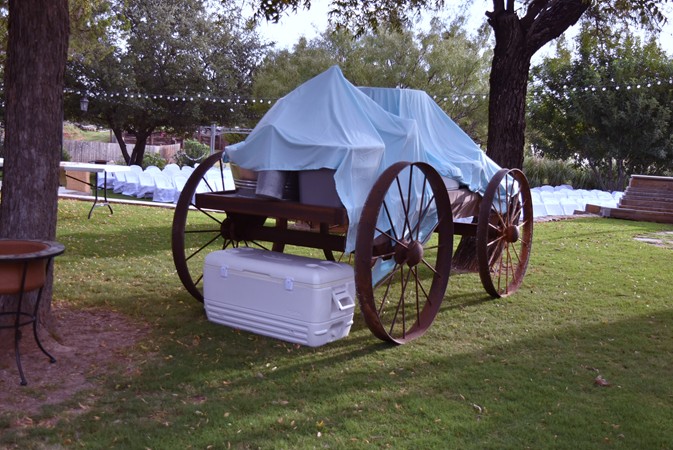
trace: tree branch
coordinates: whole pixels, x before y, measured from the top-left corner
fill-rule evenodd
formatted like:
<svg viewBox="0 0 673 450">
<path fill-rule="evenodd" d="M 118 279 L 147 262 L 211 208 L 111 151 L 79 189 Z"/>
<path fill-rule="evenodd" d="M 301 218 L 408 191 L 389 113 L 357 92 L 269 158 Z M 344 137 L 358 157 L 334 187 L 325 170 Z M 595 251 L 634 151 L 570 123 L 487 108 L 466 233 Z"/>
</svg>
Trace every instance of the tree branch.
<svg viewBox="0 0 673 450">
<path fill-rule="evenodd" d="M 531 56 L 545 44 L 558 37 L 567 29 L 571 26 L 575 24 L 589 7 L 591 3 L 584 0 L 550 0 L 546 7 L 543 6 L 531 22 L 529 27 L 525 30 L 527 37 L 526 52 Z M 544 3 L 546 0 L 539 0 L 534 3 Z M 529 14 L 533 11 L 529 7 Z"/>
<path fill-rule="evenodd" d="M 493 0 L 493 11 L 489 12 L 487 10 L 486 15 L 489 20 L 494 18 L 498 15 L 505 10 L 504 0 Z"/>
<path fill-rule="evenodd" d="M 530 4 L 525 16 L 521 20 L 522 27 L 524 30 L 528 30 L 537 16 L 548 4 L 550 0 L 535 0 Z"/>
</svg>

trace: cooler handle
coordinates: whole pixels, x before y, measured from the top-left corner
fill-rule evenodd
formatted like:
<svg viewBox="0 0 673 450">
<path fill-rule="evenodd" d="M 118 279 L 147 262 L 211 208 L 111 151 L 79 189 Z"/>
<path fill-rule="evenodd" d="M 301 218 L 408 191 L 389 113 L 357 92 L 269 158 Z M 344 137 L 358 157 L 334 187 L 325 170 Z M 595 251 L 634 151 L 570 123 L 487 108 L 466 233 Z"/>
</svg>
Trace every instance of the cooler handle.
<svg viewBox="0 0 673 450">
<path fill-rule="evenodd" d="M 354 300 L 347 290 L 341 291 L 332 291 L 332 299 L 335 304 L 340 311 L 344 311 L 345 310 L 354 308 L 355 304 Z"/>
</svg>

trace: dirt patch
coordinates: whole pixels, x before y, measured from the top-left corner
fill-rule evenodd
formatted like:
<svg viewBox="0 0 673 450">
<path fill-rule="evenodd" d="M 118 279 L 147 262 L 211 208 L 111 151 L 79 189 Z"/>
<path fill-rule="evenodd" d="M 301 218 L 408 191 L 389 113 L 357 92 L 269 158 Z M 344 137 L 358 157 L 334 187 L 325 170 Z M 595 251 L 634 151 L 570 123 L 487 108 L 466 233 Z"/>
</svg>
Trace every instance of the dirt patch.
<svg viewBox="0 0 673 450">
<path fill-rule="evenodd" d="M 19 427 L 35 425 L 31 418 L 43 405 L 57 404 L 71 399 L 74 394 L 83 390 L 95 387 L 95 377 L 111 369 L 118 370 L 134 371 L 135 362 L 126 350 L 148 333 L 149 327 L 143 324 L 135 323 L 119 313 L 101 310 L 78 310 L 60 307 L 54 308 L 55 330 L 52 337 L 41 334 L 43 346 L 55 357 L 56 363 L 51 364 L 47 356 L 42 353 L 35 343 L 30 326 L 23 327 L 23 336 L 21 340 L 21 361 L 28 385 L 21 386 L 13 348 L 0 354 L 0 411 L 16 417 L 11 426 Z"/>
<path fill-rule="evenodd" d="M 661 232 L 657 232 L 644 235 L 636 236 L 635 239 L 639 241 L 643 242 L 660 247 L 671 249 L 673 249 L 673 231 L 665 231 Z"/>
</svg>

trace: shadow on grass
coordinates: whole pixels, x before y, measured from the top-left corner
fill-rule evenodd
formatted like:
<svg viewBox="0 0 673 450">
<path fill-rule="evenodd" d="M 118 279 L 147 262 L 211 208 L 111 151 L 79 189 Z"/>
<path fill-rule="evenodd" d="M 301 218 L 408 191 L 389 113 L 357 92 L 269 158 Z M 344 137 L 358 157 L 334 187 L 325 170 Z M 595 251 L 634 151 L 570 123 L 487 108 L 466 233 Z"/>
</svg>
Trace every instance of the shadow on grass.
<svg viewBox="0 0 673 450">
<path fill-rule="evenodd" d="M 197 407 L 211 418 L 210 426 L 220 430 L 219 442 L 234 442 L 241 446 L 270 447 L 319 444 L 318 431 L 331 444 L 355 442 L 405 448 L 425 442 L 438 448 L 449 439 L 453 448 L 592 448 L 610 443 L 627 448 L 667 448 L 673 440 L 673 430 L 667 426 L 673 419 L 668 373 L 672 354 L 671 310 L 614 323 L 567 329 L 509 343 L 501 343 L 465 353 L 451 352 L 451 342 L 428 335 L 418 342 L 401 347 L 391 347 L 356 329 L 355 335 L 321 349 L 295 349 L 271 340 L 210 330 L 207 334 L 216 340 L 202 355 L 206 360 L 191 359 L 187 365 L 195 371 L 189 385 L 193 387 L 204 381 L 211 389 L 196 389 L 206 400 Z M 215 436 L 204 431 L 191 437 L 206 446 Z M 595 384 L 599 376 L 609 384 L 606 388 Z M 224 402 L 228 415 L 215 405 Z M 226 380 L 226 387 L 219 387 L 217 380 Z M 246 370 L 231 370 L 242 363 Z M 447 348 L 429 352 L 432 346 Z M 644 337 L 629 339 L 639 333 Z"/>
<path fill-rule="evenodd" d="M 60 445 L 67 442 L 90 448 L 147 448 L 256 448 L 571 448 L 672 448 L 673 395 L 669 384 L 673 358 L 673 313 L 661 298 L 653 302 L 652 313 L 643 313 L 645 302 L 617 303 L 609 320 L 599 317 L 610 298 L 601 297 L 600 304 L 584 296 L 599 295 L 614 284 L 613 280 L 574 294 L 578 301 L 566 303 L 558 296 L 553 307 L 534 294 L 515 296 L 513 301 L 491 300 L 474 276 L 451 281 L 439 315 L 430 330 L 421 339 L 397 348 L 381 342 L 370 333 L 357 312 L 350 336 L 320 348 L 302 347 L 208 323 L 202 305 L 189 297 L 173 277 L 159 294 L 143 294 L 150 289 L 146 279 L 119 291 L 111 305 L 150 322 L 154 331 L 150 348 L 155 356 L 145 358 L 134 374 L 109 375 L 103 397 L 76 415 L 67 417 L 54 410 L 53 417 L 64 417 L 52 431 L 36 428 L 17 431 L 28 448 L 44 448 L 44 442 Z M 149 252 L 170 254 L 170 226 L 158 226 L 148 222 L 133 234 L 139 239 L 150 240 Z M 131 256 L 145 256 L 149 250 L 136 251 L 127 244 L 130 235 L 119 228 L 100 232 L 107 240 L 100 253 L 115 258 L 120 247 Z M 73 241 L 90 240 L 95 243 L 77 256 L 96 256 L 97 233 L 75 231 L 68 235 Z M 603 230 L 597 220 L 595 233 L 581 233 L 581 239 L 592 239 Z M 650 225 L 624 223 L 631 230 L 650 230 Z M 555 321 L 537 318 L 541 314 L 556 314 Z M 585 271 L 586 259 L 581 259 L 576 266 Z M 596 385 L 599 375 L 609 386 Z M 567 277 L 567 272 L 555 271 L 554 276 Z"/>
<path fill-rule="evenodd" d="M 163 226 L 147 226 L 140 229 L 134 228 L 132 232 L 102 230 L 93 232 L 81 232 L 64 235 L 59 238 L 62 243 L 77 253 L 79 257 L 95 256 L 100 257 L 116 257 L 122 252 L 130 256 L 145 256 L 149 253 L 171 251 L 171 237 L 170 228 Z M 137 245 L 140 241 L 143 245 Z"/>
<path fill-rule="evenodd" d="M 470 329 L 454 329 L 450 323 L 461 321 L 457 311 L 464 305 L 482 304 L 481 311 L 493 307 L 483 293 L 459 294 L 445 302 L 437 320 L 423 338 L 403 346 L 391 346 L 373 337 L 357 313 L 350 336 L 319 348 L 302 347 L 207 322 L 202 304 L 179 292 L 166 298 L 141 301 L 133 307 L 151 323 L 155 334 L 151 346 L 158 356 L 147 360 L 131 375 L 110 376 L 104 396 L 79 414 L 60 421 L 52 434 L 38 427 L 11 431 L 0 442 L 12 442 L 19 432 L 28 449 L 49 443 L 70 442 L 97 449 L 114 443 L 115 448 L 315 448 L 593 448 L 612 445 L 622 448 L 668 448 L 673 439 L 670 373 L 673 357 L 673 311 L 665 310 L 612 322 L 564 326 L 546 330 L 538 328 L 511 330 L 497 320 L 468 324 Z M 599 375 L 609 386 L 596 385 Z M 134 302 L 132 297 L 120 299 L 121 304 Z M 57 407 L 50 414 L 61 416 Z"/>
</svg>

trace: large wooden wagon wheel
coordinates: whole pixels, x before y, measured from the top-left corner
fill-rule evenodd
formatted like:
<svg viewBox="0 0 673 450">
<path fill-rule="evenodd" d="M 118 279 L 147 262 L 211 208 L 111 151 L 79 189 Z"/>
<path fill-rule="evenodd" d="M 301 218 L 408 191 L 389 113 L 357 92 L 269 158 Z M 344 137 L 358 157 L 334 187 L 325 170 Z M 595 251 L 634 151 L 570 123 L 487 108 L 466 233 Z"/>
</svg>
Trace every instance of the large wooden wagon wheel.
<svg viewBox="0 0 673 450">
<path fill-rule="evenodd" d="M 189 293 L 199 301 L 203 302 L 203 266 L 206 255 L 212 251 L 241 246 L 255 246 L 267 249 L 268 243 L 261 243 L 249 238 L 250 232 L 264 224 L 266 217 L 241 214 L 235 214 L 200 208 L 195 203 L 195 193 L 223 191 L 224 180 L 222 158 L 222 152 L 217 152 L 207 158 L 196 168 L 187 181 L 179 197 L 174 215 L 172 229 L 172 250 L 174 262 L 179 278 Z M 274 246 L 273 250 L 282 251 L 282 247 Z"/>
<path fill-rule="evenodd" d="M 529 184 L 524 174 L 519 169 L 502 169 L 491 179 L 481 202 L 477 228 L 477 256 L 481 281 L 486 291 L 493 297 L 504 297 L 516 291 L 524 278 L 530 256 L 533 234 L 533 210 Z"/>
<path fill-rule="evenodd" d="M 357 230 L 355 254 L 355 277 L 357 296 L 366 322 L 373 334 L 383 340 L 402 344 L 422 335 L 432 323 L 439 309 L 445 293 L 450 273 L 453 241 L 453 223 L 450 201 L 444 184 L 440 176 L 429 164 L 421 163 L 399 162 L 388 168 L 376 181 L 365 202 Z"/>
</svg>

